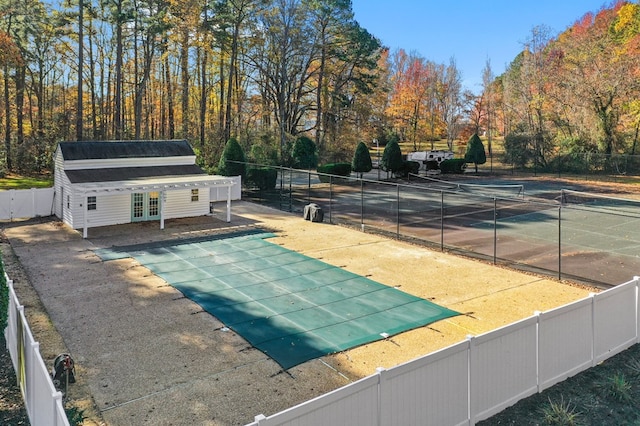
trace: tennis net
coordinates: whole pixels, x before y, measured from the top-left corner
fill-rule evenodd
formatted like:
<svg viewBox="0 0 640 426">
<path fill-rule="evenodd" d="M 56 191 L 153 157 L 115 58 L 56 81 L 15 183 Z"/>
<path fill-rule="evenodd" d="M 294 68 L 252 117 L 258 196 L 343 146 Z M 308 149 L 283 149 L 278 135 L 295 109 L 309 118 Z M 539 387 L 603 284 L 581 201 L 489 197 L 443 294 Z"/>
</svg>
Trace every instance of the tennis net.
<svg viewBox="0 0 640 426">
<path fill-rule="evenodd" d="M 569 207 L 586 208 L 592 210 L 598 210 L 615 214 L 620 214 L 631 215 L 640 217 L 640 200 L 620 197 L 615 197 L 608 195 L 570 190 L 566 189 L 561 189 L 561 202 L 563 206 Z"/>
<path fill-rule="evenodd" d="M 426 176 L 411 174 L 411 177 L 419 179 L 420 185 L 433 189 L 443 190 L 447 191 L 464 192 L 472 193 L 476 195 L 493 197 L 508 198 L 524 198 L 524 185 L 520 184 L 483 184 L 461 183 L 453 182 Z"/>
</svg>

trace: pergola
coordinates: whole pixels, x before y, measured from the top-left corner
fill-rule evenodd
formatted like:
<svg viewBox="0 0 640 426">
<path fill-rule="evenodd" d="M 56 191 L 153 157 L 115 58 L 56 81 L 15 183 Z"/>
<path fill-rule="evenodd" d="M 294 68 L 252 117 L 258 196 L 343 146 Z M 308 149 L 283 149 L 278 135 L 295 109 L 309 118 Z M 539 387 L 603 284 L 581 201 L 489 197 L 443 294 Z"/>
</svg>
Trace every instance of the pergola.
<svg viewBox="0 0 640 426">
<path fill-rule="evenodd" d="M 88 232 L 87 216 L 89 196 L 139 192 L 144 193 L 159 191 L 161 200 L 160 207 L 160 229 L 164 229 L 164 204 L 166 192 L 174 190 L 218 187 L 227 188 L 226 221 L 231 222 L 231 188 L 235 184 L 234 180 L 228 177 L 205 175 L 189 175 L 185 176 L 173 176 L 133 179 L 129 180 L 100 182 L 91 182 L 72 184 L 73 195 L 81 195 L 83 199 L 83 238 L 87 238 Z"/>
</svg>

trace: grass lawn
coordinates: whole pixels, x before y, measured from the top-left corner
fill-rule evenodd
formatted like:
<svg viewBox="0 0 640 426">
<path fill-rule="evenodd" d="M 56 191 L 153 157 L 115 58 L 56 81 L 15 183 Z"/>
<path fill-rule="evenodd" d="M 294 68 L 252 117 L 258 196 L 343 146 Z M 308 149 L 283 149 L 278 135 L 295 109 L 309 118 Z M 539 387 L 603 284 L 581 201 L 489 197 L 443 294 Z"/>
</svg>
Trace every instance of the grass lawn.
<svg viewBox="0 0 640 426">
<path fill-rule="evenodd" d="M 53 186 L 53 179 L 49 176 L 30 177 L 10 173 L 6 173 L 3 177 L 0 177 L 0 190 L 20 189 L 43 188 L 48 188 Z"/>
</svg>

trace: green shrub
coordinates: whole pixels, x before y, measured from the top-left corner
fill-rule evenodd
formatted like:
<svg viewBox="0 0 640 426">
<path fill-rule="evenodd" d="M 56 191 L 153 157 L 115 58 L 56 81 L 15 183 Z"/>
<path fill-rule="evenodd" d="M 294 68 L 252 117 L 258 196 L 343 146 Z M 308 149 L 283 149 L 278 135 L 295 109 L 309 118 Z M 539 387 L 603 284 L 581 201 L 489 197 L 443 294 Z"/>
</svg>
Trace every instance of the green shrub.
<svg viewBox="0 0 640 426">
<path fill-rule="evenodd" d="M 448 159 L 441 162 L 440 165 L 441 172 L 444 173 L 459 174 L 463 173 L 466 167 L 466 163 L 465 159 Z"/>
<path fill-rule="evenodd" d="M 482 164 L 486 163 L 486 155 L 483 143 L 477 133 L 474 133 L 468 141 L 465 156 L 465 161 L 468 163 L 473 163 L 475 167 L 476 174 L 478 170 L 478 164 Z"/>
<path fill-rule="evenodd" d="M 346 176 L 346 177 L 350 176 L 352 170 L 350 163 L 331 163 L 324 165 L 320 166 L 319 165 L 317 169 L 318 173 L 322 173 L 342 176 Z"/>
<path fill-rule="evenodd" d="M 379 166 L 383 171 L 389 172 L 396 173 L 401 171 L 403 167 L 403 161 L 401 150 L 398 143 L 394 141 L 390 141 L 385 147 Z"/>
<path fill-rule="evenodd" d="M 562 395 L 560 401 L 556 402 L 549 399 L 549 405 L 541 408 L 544 424 L 572 426 L 579 424 L 581 413 L 574 411 L 576 407 L 571 405 L 569 402 L 565 404 Z"/>
<path fill-rule="evenodd" d="M 243 150 L 239 143 L 232 137 L 226 144 L 218 165 L 218 174 L 225 176 L 242 176 L 242 180 L 244 180 L 246 175 L 245 155 Z"/>
<path fill-rule="evenodd" d="M 9 292 L 5 276 L 4 267 L 1 254 L 0 257 L 0 332 L 4 331 L 7 325 L 8 316 Z"/>
<path fill-rule="evenodd" d="M 439 164 L 437 161 L 433 160 L 428 160 L 430 161 L 426 161 L 425 164 L 426 170 L 439 170 L 440 168 Z"/>
<path fill-rule="evenodd" d="M 85 411 L 76 406 L 72 406 L 70 407 L 65 407 L 65 413 L 69 422 L 70 426 L 78 426 L 83 425 L 84 421 L 87 417 L 83 415 Z"/>
<path fill-rule="evenodd" d="M 357 146 L 352 161 L 352 170 L 360 174 L 361 179 L 363 174 L 372 170 L 372 162 L 369 150 L 366 145 L 361 141 Z"/>
<path fill-rule="evenodd" d="M 250 168 L 247 173 L 246 185 L 256 187 L 261 190 L 268 190 L 276 188 L 277 176 L 277 169 L 265 167 L 261 167 L 259 168 Z"/>
<path fill-rule="evenodd" d="M 632 398 L 631 392 L 632 388 L 631 382 L 626 379 L 623 373 L 616 373 L 598 385 L 604 392 L 608 396 L 620 402 L 629 402 Z"/>
<path fill-rule="evenodd" d="M 394 173 L 395 176 L 400 177 L 408 177 L 410 173 L 411 174 L 418 174 L 419 169 L 420 167 L 420 163 L 415 161 L 403 161 L 402 168 L 398 171 Z"/>
<path fill-rule="evenodd" d="M 319 178 L 321 182 L 325 183 L 329 183 L 330 177 L 325 175 L 336 175 L 340 176 L 349 177 L 351 173 L 352 169 L 350 163 L 329 163 L 331 164 L 322 165 L 317 167 L 317 171 L 319 174 Z"/>
<path fill-rule="evenodd" d="M 293 163 L 293 167 L 301 169 L 311 169 L 316 168 L 318 161 L 316 144 L 309 138 L 305 136 L 297 138 L 293 146 L 291 156 Z"/>
</svg>

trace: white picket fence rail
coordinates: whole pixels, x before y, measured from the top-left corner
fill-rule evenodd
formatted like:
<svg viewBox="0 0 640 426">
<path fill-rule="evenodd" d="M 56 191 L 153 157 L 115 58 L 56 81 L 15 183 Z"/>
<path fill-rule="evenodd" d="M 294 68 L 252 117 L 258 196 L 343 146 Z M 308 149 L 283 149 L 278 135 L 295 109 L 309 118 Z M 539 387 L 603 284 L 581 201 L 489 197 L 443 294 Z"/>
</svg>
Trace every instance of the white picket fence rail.
<svg viewBox="0 0 640 426">
<path fill-rule="evenodd" d="M 35 188 L 23 190 L 17 190 L 13 189 L 4 191 L 0 191 L 0 220 L 9 220 L 47 216 L 53 215 L 54 188 L 50 188 Z"/>
<path fill-rule="evenodd" d="M 548 388 L 561 381 L 591 367 L 639 342 L 639 294 L 640 276 L 631 281 L 558 308 L 543 312 L 539 312 L 528 318 L 475 337 L 390 369 L 378 369 L 377 373 L 346 386 L 271 416 L 258 415 L 248 426 L 317 426 L 330 424 L 338 426 L 447 425 L 473 425 L 496 414 L 524 398 Z"/>
<path fill-rule="evenodd" d="M 62 393 L 56 390 L 49 372 L 46 367 L 39 350 L 39 343 L 35 341 L 24 313 L 24 307 L 20 304 L 13 287 L 13 282 L 5 272 L 5 277 L 9 291 L 8 315 L 7 326 L 5 333 L 6 344 L 10 353 L 18 384 L 21 390 L 27 412 L 32 426 L 69 426 L 62 399 Z"/>
</svg>

